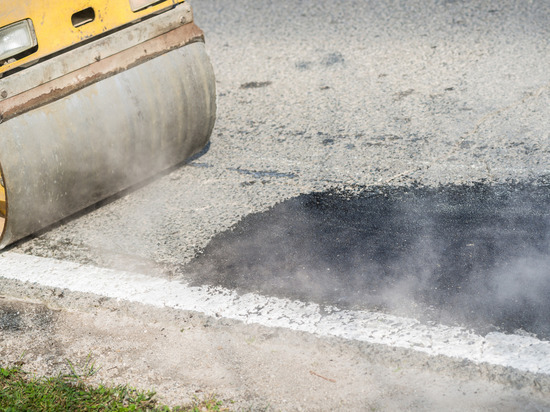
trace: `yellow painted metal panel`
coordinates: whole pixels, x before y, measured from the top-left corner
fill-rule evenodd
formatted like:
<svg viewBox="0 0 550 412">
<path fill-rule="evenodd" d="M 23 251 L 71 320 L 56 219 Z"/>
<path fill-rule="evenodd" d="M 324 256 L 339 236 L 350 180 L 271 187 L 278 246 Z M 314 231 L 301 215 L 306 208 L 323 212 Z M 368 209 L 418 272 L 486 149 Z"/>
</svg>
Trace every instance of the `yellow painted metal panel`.
<svg viewBox="0 0 550 412">
<path fill-rule="evenodd" d="M 0 73 L 7 71 L 59 51 L 93 37 L 125 25 L 184 1 L 185 0 L 164 0 L 137 12 L 132 11 L 129 0 L 8 0 L 2 0 L 0 6 L 0 27 L 28 18 L 32 20 L 38 42 L 38 50 L 34 53 L 19 60 L 0 67 Z M 94 20 L 75 28 L 71 19 L 74 14 L 91 7 L 94 12 Z"/>
</svg>

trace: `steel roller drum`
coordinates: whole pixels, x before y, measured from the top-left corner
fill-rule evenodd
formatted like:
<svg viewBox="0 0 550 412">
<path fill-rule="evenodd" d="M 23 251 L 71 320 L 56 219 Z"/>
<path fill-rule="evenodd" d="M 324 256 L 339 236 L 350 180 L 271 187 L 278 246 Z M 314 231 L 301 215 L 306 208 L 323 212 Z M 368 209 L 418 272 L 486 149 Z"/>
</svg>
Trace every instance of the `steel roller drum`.
<svg viewBox="0 0 550 412">
<path fill-rule="evenodd" d="M 0 242 L 3 247 L 183 161 L 205 146 L 213 129 L 216 107 L 214 74 L 202 41 L 196 41 L 153 58 L 82 88 L 54 101 L 3 121 L 0 125 L 0 163 L 6 197 L 6 216 Z"/>
</svg>

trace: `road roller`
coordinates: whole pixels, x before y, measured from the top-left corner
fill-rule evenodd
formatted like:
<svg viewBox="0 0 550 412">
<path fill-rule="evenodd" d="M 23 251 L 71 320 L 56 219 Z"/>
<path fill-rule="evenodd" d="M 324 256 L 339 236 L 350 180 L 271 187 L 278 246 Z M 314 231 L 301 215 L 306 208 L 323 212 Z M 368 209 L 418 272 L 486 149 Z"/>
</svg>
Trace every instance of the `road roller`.
<svg viewBox="0 0 550 412">
<path fill-rule="evenodd" d="M 204 46 L 204 33 L 194 24 L 191 6 L 182 0 L 1 0 L 0 12 L 0 249 L 169 168 L 180 164 L 206 146 L 214 125 L 216 106 L 214 73 Z"/>
</svg>

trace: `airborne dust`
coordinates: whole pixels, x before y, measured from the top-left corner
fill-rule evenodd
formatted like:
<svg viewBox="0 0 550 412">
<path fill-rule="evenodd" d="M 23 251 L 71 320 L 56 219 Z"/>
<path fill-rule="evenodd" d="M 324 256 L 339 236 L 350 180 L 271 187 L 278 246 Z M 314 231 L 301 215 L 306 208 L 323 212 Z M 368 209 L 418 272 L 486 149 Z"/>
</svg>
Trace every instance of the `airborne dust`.
<svg viewBox="0 0 550 412">
<path fill-rule="evenodd" d="M 495 185 L 477 184 L 464 186 L 371 188 L 357 192 L 335 191 L 307 194 L 280 203 L 267 212 L 247 216 L 231 230 L 217 235 L 198 257 L 184 268 L 185 277 L 196 284 L 209 283 L 239 290 L 314 301 L 344 308 L 379 310 L 446 324 L 461 325 L 484 333 L 495 330 L 534 334 L 543 339 L 550 339 L 550 204 L 550 186 L 543 181 L 531 184 L 515 183 Z"/>
</svg>

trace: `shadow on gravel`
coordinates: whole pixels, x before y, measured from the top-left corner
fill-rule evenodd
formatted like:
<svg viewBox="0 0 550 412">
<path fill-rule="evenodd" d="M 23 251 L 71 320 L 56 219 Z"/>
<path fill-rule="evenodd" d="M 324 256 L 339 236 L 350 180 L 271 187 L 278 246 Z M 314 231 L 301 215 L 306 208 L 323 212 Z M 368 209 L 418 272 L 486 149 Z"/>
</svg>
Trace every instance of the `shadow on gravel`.
<svg viewBox="0 0 550 412">
<path fill-rule="evenodd" d="M 240 291 L 315 301 L 344 308 L 375 309 L 442 323 L 463 325 L 483 333 L 493 330 L 512 332 L 520 329 L 546 339 L 550 337 L 550 186 L 546 184 L 516 184 L 451 186 L 435 188 L 417 187 L 402 188 L 382 187 L 365 189 L 359 193 L 332 191 L 303 195 L 279 204 L 266 212 L 248 216 L 232 229 L 215 237 L 200 255 L 184 268 L 193 284 L 220 285 Z"/>
</svg>

